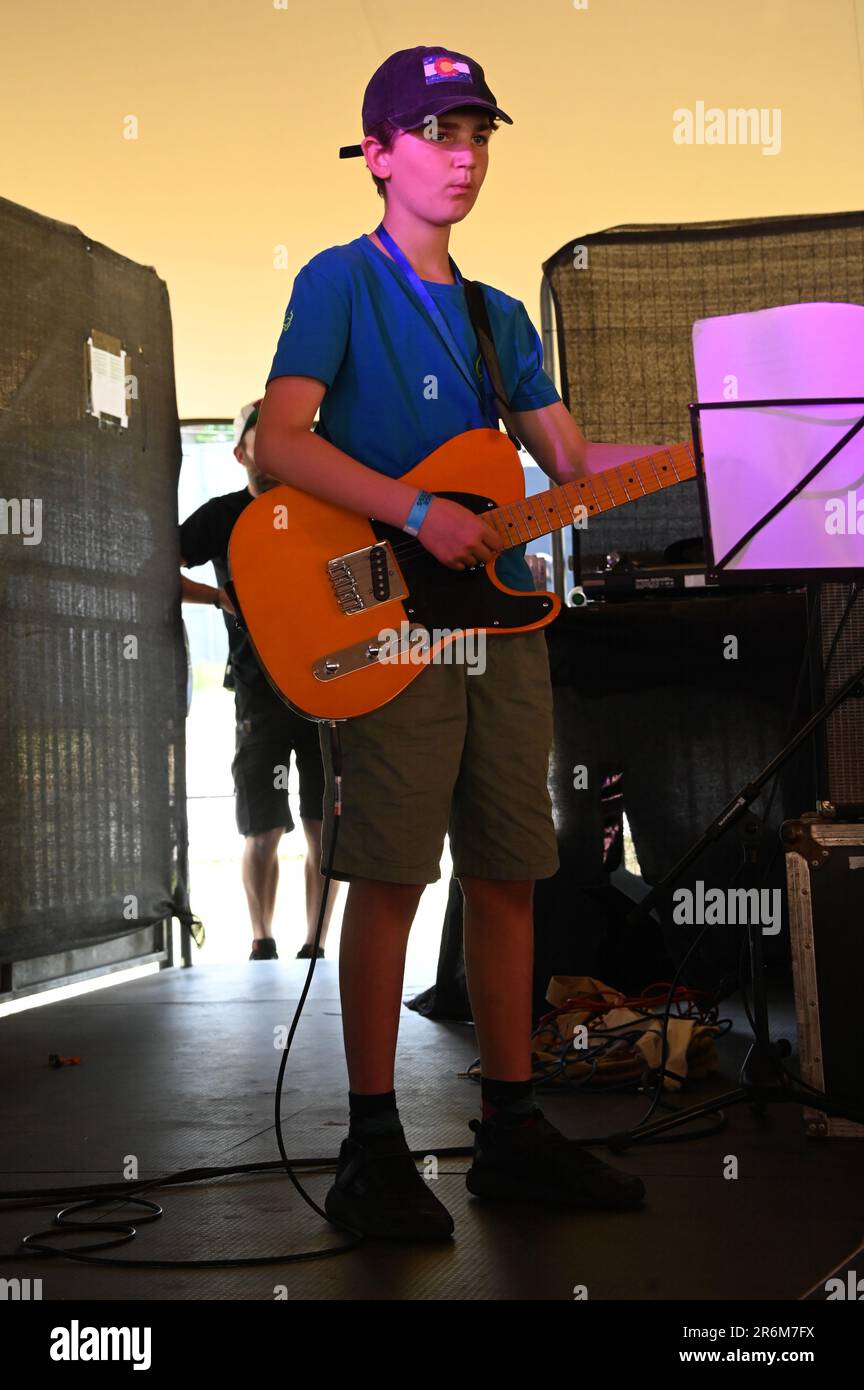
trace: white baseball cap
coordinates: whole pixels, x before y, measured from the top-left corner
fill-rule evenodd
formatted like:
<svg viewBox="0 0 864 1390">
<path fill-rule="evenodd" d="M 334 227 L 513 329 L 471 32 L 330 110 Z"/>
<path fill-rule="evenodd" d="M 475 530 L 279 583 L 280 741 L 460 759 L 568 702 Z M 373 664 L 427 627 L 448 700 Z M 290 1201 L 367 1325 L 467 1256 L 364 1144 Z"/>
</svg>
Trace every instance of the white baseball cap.
<svg viewBox="0 0 864 1390">
<path fill-rule="evenodd" d="M 234 422 L 235 447 L 239 446 L 246 431 L 257 423 L 258 413 L 262 397 L 260 399 L 243 406 Z"/>
</svg>

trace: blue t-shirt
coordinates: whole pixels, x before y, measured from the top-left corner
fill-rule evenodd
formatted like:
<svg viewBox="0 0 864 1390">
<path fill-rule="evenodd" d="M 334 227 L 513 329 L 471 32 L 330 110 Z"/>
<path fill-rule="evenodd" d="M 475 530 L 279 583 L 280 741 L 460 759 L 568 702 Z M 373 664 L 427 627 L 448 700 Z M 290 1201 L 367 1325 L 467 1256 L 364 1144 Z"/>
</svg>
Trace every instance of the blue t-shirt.
<svg viewBox="0 0 864 1390">
<path fill-rule="evenodd" d="M 401 268 L 363 234 L 351 242 L 319 252 L 297 273 L 268 380 L 292 374 L 320 379 L 328 388 L 320 405 L 318 434 L 351 457 L 391 477 L 399 478 L 446 441 L 467 430 L 497 426 L 497 411 L 491 421 L 477 392 L 473 391 Z M 561 399 L 542 366 L 542 344 L 522 302 L 484 284 L 483 290 L 508 399 L 516 412 L 537 409 Z M 445 319 L 466 363 L 473 363 L 480 393 L 484 392 L 480 351 L 467 308 L 464 286 L 422 282 Z M 494 563 L 499 580 L 514 589 L 533 590 L 533 579 L 524 558 L 525 544 L 504 551 Z"/>
</svg>

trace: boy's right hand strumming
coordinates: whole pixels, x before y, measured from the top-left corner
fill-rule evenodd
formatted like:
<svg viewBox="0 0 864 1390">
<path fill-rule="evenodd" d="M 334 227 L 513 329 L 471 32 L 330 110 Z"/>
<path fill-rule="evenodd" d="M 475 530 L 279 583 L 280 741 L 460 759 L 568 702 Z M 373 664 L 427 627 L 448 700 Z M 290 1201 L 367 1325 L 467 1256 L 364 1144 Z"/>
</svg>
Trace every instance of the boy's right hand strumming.
<svg viewBox="0 0 864 1390">
<path fill-rule="evenodd" d="M 485 520 L 460 504 L 446 498 L 434 497 L 425 509 L 425 514 L 416 533 L 417 538 L 432 555 L 448 568 L 465 569 L 485 564 L 504 548 L 504 542 Z"/>
</svg>

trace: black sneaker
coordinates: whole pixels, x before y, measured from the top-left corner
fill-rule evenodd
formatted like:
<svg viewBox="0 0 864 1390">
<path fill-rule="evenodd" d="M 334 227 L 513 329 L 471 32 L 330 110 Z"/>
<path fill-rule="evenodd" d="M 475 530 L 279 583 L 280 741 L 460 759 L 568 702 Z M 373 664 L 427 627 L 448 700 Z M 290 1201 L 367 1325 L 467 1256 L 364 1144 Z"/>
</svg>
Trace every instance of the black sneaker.
<svg viewBox="0 0 864 1390">
<path fill-rule="evenodd" d="M 626 1174 L 605 1163 L 572 1140 L 568 1139 L 547 1121 L 538 1107 L 533 1107 L 531 1124 L 520 1125 L 516 1120 L 471 1121 L 469 1127 L 475 1134 L 473 1163 L 466 1177 L 467 1190 L 479 1197 L 523 1201 L 543 1204 L 612 1209 L 628 1209 L 639 1205 L 646 1194 L 641 1178 Z"/>
<path fill-rule="evenodd" d="M 248 960 L 273 960 L 278 959 L 275 939 L 271 937 L 253 939 L 252 950 Z"/>
<path fill-rule="evenodd" d="M 327 1216 L 369 1237 L 397 1241 L 432 1241 L 449 1239 L 454 1229 L 452 1217 L 419 1174 L 400 1124 L 399 1130 L 362 1141 L 346 1137 L 341 1146 L 335 1181 L 326 1196 L 324 1205 Z"/>
<path fill-rule="evenodd" d="M 297 959 L 310 959 L 312 955 L 312 943 L 307 942 L 301 947 L 296 956 Z M 324 958 L 325 953 L 323 947 L 319 946 L 317 952 L 316 959 Z"/>
</svg>

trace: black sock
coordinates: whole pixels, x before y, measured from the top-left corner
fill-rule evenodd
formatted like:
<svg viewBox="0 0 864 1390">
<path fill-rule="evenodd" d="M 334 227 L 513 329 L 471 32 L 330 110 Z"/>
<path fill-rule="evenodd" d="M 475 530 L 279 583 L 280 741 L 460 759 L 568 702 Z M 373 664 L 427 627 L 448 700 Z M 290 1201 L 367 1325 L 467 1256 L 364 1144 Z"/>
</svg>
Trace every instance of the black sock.
<svg viewBox="0 0 864 1390">
<path fill-rule="evenodd" d="M 532 1078 L 522 1081 L 503 1081 L 481 1076 L 482 1119 L 486 1121 L 496 1119 L 508 1120 L 509 1119 L 520 1120 L 530 1116 L 535 1104 Z"/>
<path fill-rule="evenodd" d="M 375 1094 L 354 1093 L 349 1090 L 349 1109 L 350 1113 L 349 1134 L 354 1137 L 371 1137 L 375 1135 L 395 1132 L 401 1128 L 394 1090 L 385 1093 Z"/>
</svg>

